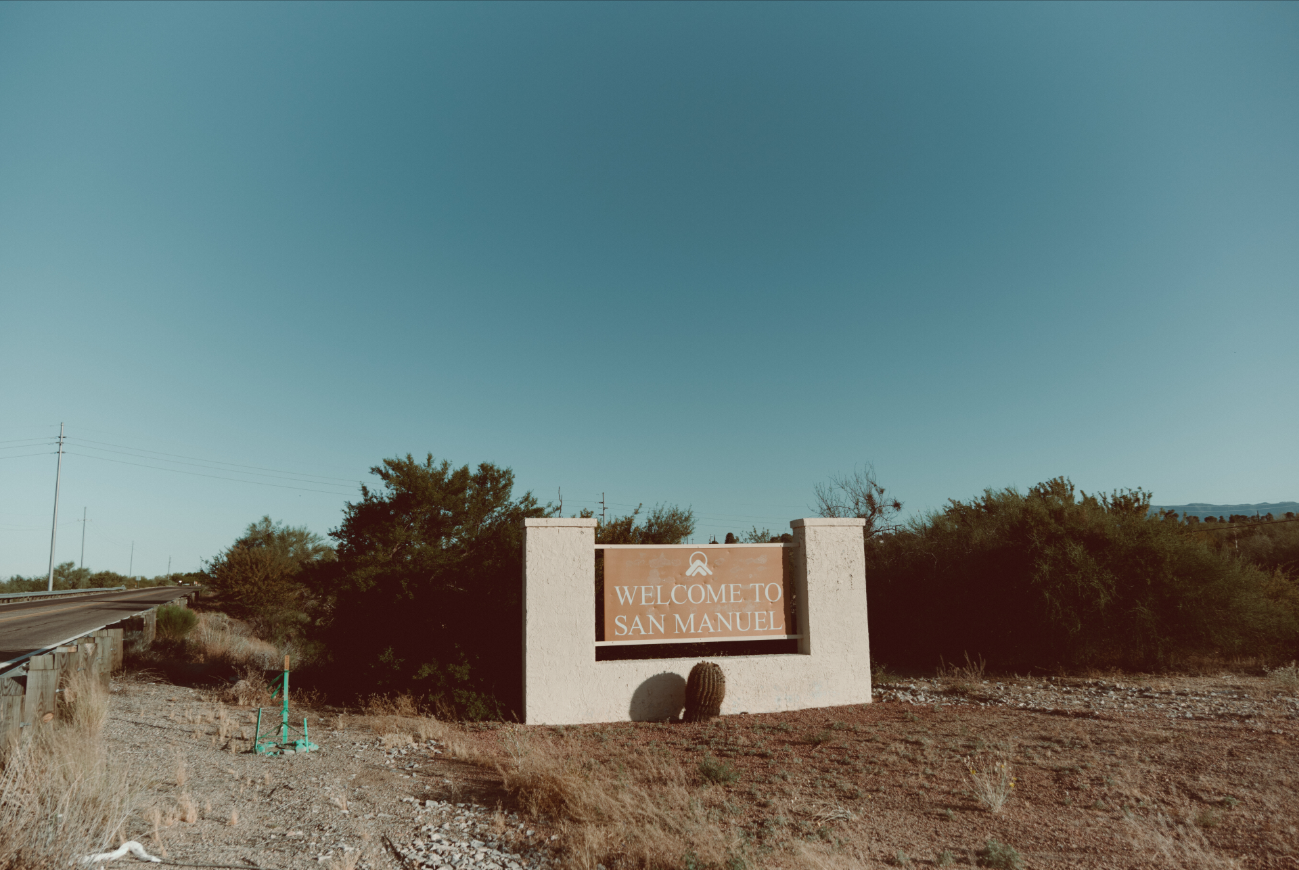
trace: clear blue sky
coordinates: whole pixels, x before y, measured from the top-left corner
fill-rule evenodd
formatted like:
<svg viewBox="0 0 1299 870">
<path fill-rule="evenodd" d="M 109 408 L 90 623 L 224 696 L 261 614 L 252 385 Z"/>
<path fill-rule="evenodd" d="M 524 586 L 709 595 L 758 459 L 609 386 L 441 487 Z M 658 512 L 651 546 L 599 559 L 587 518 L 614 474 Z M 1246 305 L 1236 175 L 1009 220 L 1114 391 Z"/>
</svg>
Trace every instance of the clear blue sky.
<svg viewBox="0 0 1299 870">
<path fill-rule="evenodd" d="M 126 572 L 135 541 L 134 573 L 195 569 L 262 514 L 327 533 L 371 464 L 404 453 L 507 464 L 544 502 L 562 485 L 566 512 L 597 502 L 692 505 L 701 539 L 807 515 L 814 482 L 869 462 L 911 513 L 994 488 L 1067 475 L 1087 491 L 1142 485 L 1164 503 L 1281 501 L 1299 497 L 1299 4 L 282 4 L 4 4 L 0 5 L 0 491 L 0 576 L 46 571 L 55 467 L 49 438 L 67 422 L 58 560 L 79 559 L 82 507 L 89 508 L 86 565 Z M 321 476 L 251 477 L 236 464 Z"/>
</svg>

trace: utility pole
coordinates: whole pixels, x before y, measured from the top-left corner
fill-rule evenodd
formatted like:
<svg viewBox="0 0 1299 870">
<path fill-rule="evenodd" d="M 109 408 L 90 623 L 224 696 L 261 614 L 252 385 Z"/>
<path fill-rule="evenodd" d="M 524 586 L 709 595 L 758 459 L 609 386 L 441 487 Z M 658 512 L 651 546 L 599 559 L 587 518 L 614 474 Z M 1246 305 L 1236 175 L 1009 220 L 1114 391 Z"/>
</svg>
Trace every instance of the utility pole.
<svg viewBox="0 0 1299 870">
<path fill-rule="evenodd" d="M 133 577 L 133 561 L 134 541 L 132 541 L 131 547 L 130 566 L 128 570 L 128 576 Z"/>
<path fill-rule="evenodd" d="M 170 555 L 168 561 L 167 576 L 170 581 L 171 575 L 171 568 L 172 558 Z"/>
<path fill-rule="evenodd" d="M 53 575 L 57 532 L 59 489 L 61 474 L 61 458 L 63 453 L 64 433 L 64 424 L 61 422 L 58 440 L 58 457 L 56 469 L 56 485 L 54 503 L 48 580 L 48 591 L 53 591 Z"/>
<path fill-rule="evenodd" d="M 88 508 L 83 507 L 83 532 L 81 546 L 80 568 L 84 569 L 84 550 L 85 546 L 86 516 Z"/>
<path fill-rule="evenodd" d="M 602 492 L 601 502 L 601 524 L 603 525 L 605 522 L 606 505 L 605 502 L 605 494 L 606 493 Z"/>
<path fill-rule="evenodd" d="M 562 493 L 562 487 L 558 487 L 559 507 L 559 515 L 562 519 L 563 514 L 562 512 L 563 508 Z"/>
</svg>

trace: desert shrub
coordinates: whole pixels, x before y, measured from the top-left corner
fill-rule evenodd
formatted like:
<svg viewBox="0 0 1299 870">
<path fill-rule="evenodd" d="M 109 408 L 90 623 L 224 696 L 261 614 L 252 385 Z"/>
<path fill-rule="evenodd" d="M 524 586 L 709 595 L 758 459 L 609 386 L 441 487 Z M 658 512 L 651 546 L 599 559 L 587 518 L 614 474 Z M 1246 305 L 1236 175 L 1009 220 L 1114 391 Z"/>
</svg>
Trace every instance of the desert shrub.
<svg viewBox="0 0 1299 870">
<path fill-rule="evenodd" d="M 198 615 L 192 610 L 187 607 L 176 605 L 166 605 L 159 608 L 156 613 L 156 632 L 159 638 L 167 640 L 184 640 L 198 623 Z"/>
<path fill-rule="evenodd" d="M 741 778 L 741 774 L 732 765 L 709 754 L 698 764 L 698 770 L 701 777 L 706 781 L 718 784 L 727 784 L 736 782 Z"/>
<path fill-rule="evenodd" d="M 982 867 L 995 868 L 995 870 L 1022 870 L 1023 866 L 1021 855 L 1011 846 L 1000 842 L 990 837 L 986 842 L 985 847 L 978 852 L 978 865 Z"/>
<path fill-rule="evenodd" d="M 1148 516 L 1149 495 L 1139 489 L 1098 496 L 1076 493 L 1070 481 L 1060 477 L 1021 493 L 1013 489 L 990 490 L 968 503 L 956 501 L 899 531 L 867 541 L 872 653 L 895 663 L 932 668 L 938 659 L 959 660 L 968 651 L 1000 669 L 1097 663 L 1157 668 L 1184 654 L 1281 655 L 1293 648 L 1299 633 L 1294 584 L 1215 549 L 1174 519 Z"/>
</svg>

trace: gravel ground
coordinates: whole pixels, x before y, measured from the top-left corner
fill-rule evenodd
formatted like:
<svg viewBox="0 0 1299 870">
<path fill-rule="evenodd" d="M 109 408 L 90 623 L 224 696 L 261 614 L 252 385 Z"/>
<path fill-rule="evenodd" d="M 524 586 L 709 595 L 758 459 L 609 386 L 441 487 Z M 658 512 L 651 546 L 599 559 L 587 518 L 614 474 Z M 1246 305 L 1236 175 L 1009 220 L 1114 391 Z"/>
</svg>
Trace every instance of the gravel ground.
<svg viewBox="0 0 1299 870">
<path fill-rule="evenodd" d="M 920 705 L 1002 707 L 1083 715 L 1094 714 L 1152 713 L 1169 719 L 1216 720 L 1257 727 L 1276 721 L 1299 721 L 1299 696 L 1279 690 L 1256 678 L 1227 675 L 1218 677 L 1133 677 L 1122 681 L 1048 677 L 1043 680 L 976 681 L 957 688 L 952 682 L 938 679 L 907 680 L 875 687 L 874 700 Z"/>
<path fill-rule="evenodd" d="M 976 850 L 989 836 L 1017 845 L 1029 867 L 1299 866 L 1299 699 L 1270 681 L 1250 676 L 1174 677 L 1128 675 L 1120 678 L 1006 678 L 966 682 L 909 678 L 877 686 L 874 705 L 731 717 L 702 725 L 623 723 L 564 729 L 521 726 L 453 728 L 451 739 L 500 753 L 517 730 L 558 742 L 587 763 L 617 766 L 627 753 L 667 750 L 692 772 L 707 752 L 735 767 L 740 779 L 724 786 L 695 781 L 700 798 L 745 831 L 759 865 L 781 865 L 795 842 L 833 843 L 859 867 L 890 866 L 900 852 L 927 866 L 949 851 L 958 865 L 976 864 Z M 107 736 L 114 759 L 128 764 L 137 797 L 126 835 L 175 864 L 265 868 L 423 868 L 549 870 L 563 864 L 556 826 L 515 814 L 494 770 L 455 760 L 438 740 L 418 741 L 377 719 L 325 710 L 306 713 L 317 752 L 273 759 L 249 754 L 256 710 L 222 704 L 212 693 L 134 677 L 115 680 Z M 1005 812 L 989 816 L 971 796 L 963 759 L 983 747 L 1011 746 L 1020 786 Z M 1163 814 L 1179 826 L 1178 849 L 1200 849 L 1213 860 L 1162 864 L 1152 856 L 1170 842 L 1155 826 Z"/>
<path fill-rule="evenodd" d="M 128 765 L 138 808 L 129 821 L 126 834 L 169 862 L 266 868 L 441 867 L 495 870 L 543 870 L 551 865 L 548 829 L 500 808 L 502 799 L 489 772 L 444 758 L 436 740 L 417 744 L 377 734 L 364 717 L 308 712 L 310 738 L 322 748 L 317 752 L 273 758 L 249 753 L 257 711 L 225 705 L 208 692 L 129 677 L 113 682 L 110 718 L 105 730 L 112 758 Z"/>
</svg>

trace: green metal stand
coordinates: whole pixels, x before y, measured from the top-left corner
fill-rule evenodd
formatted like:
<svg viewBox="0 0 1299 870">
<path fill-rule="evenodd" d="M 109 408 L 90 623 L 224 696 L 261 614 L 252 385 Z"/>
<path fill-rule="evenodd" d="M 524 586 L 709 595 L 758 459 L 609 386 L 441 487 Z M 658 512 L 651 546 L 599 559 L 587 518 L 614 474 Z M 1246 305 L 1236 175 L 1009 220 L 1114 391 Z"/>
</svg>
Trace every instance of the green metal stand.
<svg viewBox="0 0 1299 870">
<path fill-rule="evenodd" d="M 290 739 L 289 711 L 289 687 L 290 657 L 285 655 L 282 685 L 272 692 L 272 700 L 279 694 L 282 699 L 281 724 L 278 742 L 272 733 L 263 738 L 261 733 L 262 715 L 262 708 L 258 707 L 256 731 L 253 750 L 258 755 L 278 755 L 304 753 L 319 750 L 319 746 L 310 742 L 306 718 L 303 719 L 300 739 Z"/>
</svg>

